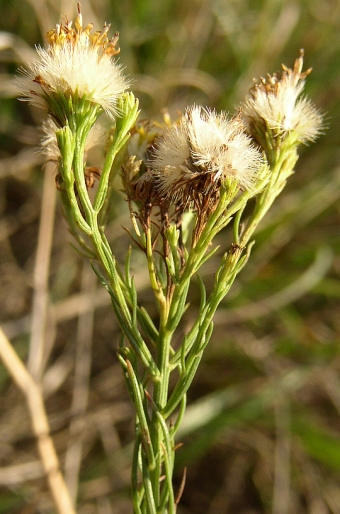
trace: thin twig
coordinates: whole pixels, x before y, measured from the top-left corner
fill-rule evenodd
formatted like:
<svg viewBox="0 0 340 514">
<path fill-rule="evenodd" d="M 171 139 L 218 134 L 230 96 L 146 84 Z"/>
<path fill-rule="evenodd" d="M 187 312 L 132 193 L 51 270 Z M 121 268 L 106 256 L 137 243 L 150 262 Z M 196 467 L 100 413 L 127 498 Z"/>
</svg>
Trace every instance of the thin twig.
<svg viewBox="0 0 340 514">
<path fill-rule="evenodd" d="M 185 467 L 183 471 L 183 474 L 179 490 L 175 499 L 175 504 L 178 505 L 178 503 L 179 503 L 184 490 L 186 480 L 187 468 Z"/>
<path fill-rule="evenodd" d="M 70 496 L 60 469 L 59 462 L 51 436 L 46 412 L 43 400 L 41 388 L 37 384 L 27 370 L 4 333 L 0 327 L 0 356 L 9 373 L 16 384 L 25 395 L 31 419 L 32 427 L 36 438 L 42 464 L 46 474 L 50 490 L 59 514 L 76 514 L 71 501 Z"/>
<path fill-rule="evenodd" d="M 33 378 L 39 381 L 43 372 L 44 363 L 46 359 L 46 331 L 49 299 L 48 290 L 48 282 L 53 230 L 55 215 L 56 189 L 54 182 L 51 178 L 50 167 L 46 165 L 42 202 L 37 251 L 34 274 L 34 294 L 32 314 L 32 321 L 30 347 L 27 367 Z"/>
</svg>

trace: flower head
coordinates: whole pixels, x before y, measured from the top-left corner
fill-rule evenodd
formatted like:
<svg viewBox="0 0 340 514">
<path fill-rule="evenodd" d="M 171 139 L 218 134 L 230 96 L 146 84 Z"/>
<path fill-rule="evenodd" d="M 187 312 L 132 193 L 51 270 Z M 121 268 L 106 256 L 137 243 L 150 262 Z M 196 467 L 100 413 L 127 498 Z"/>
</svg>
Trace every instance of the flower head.
<svg viewBox="0 0 340 514">
<path fill-rule="evenodd" d="M 187 108 L 185 113 L 178 122 L 167 128 L 155 147 L 153 158 L 150 163 L 151 167 L 158 178 L 159 188 L 163 195 L 189 201 L 198 194 L 205 195 L 212 191 L 217 192 L 221 185 L 226 185 L 228 180 L 236 181 L 240 188 L 252 190 L 255 184 L 257 173 L 263 162 L 262 156 L 252 143 L 248 135 L 244 132 L 242 122 L 239 116 L 229 119 L 224 112 L 219 114 L 197 106 Z"/>
<path fill-rule="evenodd" d="M 293 69 L 289 69 L 282 64 L 283 70 L 281 74 L 268 75 L 266 79 L 262 78 L 254 83 L 242 106 L 243 119 L 248 130 L 257 140 L 256 128 L 260 129 L 264 125 L 278 134 L 284 137 L 289 133 L 295 135 L 298 142 L 314 141 L 320 133 L 322 126 L 322 116 L 312 102 L 301 95 L 305 84 L 305 78 L 310 74 L 311 68 L 302 73 L 304 51 L 300 49 L 300 56 L 295 61 Z"/>
<path fill-rule="evenodd" d="M 103 30 L 92 33 L 92 24 L 88 25 L 83 29 L 80 7 L 78 3 L 78 14 L 74 28 L 72 22 L 65 18 L 62 24 L 58 25 L 45 36 L 48 44 L 46 48 L 37 47 L 38 59 L 30 64 L 28 70 L 22 70 L 22 76 L 18 78 L 18 86 L 21 91 L 22 99 L 27 100 L 40 107 L 47 107 L 59 121 L 60 116 L 53 112 L 53 104 L 59 96 L 74 99 L 85 99 L 91 103 L 95 104 L 112 117 L 116 114 L 116 104 L 118 98 L 128 86 L 128 82 L 123 75 L 121 66 L 113 59 L 120 50 L 116 47 L 118 40 L 118 34 L 109 40 L 107 36 L 110 26 L 105 24 Z"/>
</svg>

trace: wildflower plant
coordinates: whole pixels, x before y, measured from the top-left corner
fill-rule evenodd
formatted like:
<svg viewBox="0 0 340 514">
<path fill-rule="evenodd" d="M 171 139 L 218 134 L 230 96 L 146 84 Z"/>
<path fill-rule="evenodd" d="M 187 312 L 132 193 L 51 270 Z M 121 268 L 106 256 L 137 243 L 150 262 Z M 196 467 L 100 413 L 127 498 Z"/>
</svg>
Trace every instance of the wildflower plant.
<svg viewBox="0 0 340 514">
<path fill-rule="evenodd" d="M 148 121 L 138 122 L 138 101 L 128 89 L 129 83 L 116 59 L 118 35 L 108 39 L 109 26 L 92 34 L 92 24 L 83 28 L 79 3 L 75 26 L 67 19 L 47 34 L 47 48 L 37 48 L 38 58 L 18 80 L 22 98 L 46 109 L 49 119 L 44 128 L 43 149 L 48 158 L 57 162 L 58 184 L 65 217 L 80 252 L 91 260 L 92 267 L 111 297 L 112 306 L 122 331 L 118 355 L 135 412 L 135 440 L 132 464 L 132 497 L 135 514 L 175 514 L 182 490 L 174 491 L 172 481 L 176 451 L 180 443 L 175 437 L 186 409 L 186 395 L 213 331 L 213 316 L 249 257 L 254 231 L 295 169 L 298 145 L 315 139 L 322 127 L 322 117 L 310 101 L 301 96 L 305 80 L 310 71 L 302 72 L 303 56 L 302 51 L 292 70 L 284 67 L 282 73 L 256 81 L 236 115 L 231 116 L 198 106 L 190 106 L 177 121 L 165 116 L 163 124 L 154 124 Z M 125 196 L 130 210 L 131 226 L 127 228 L 134 246 L 127 248 L 124 265 L 119 264 L 105 234 L 106 213 L 110 203 L 114 176 L 119 168 Z M 132 251 L 142 251 L 157 309 L 157 316 L 150 314 L 140 302 L 130 264 Z M 228 246 L 224 249 L 209 293 L 199 274 L 201 266 L 216 253 L 215 237 L 227 226 L 231 227 Z M 199 311 L 194 322 L 183 335 L 180 324 L 188 307 L 188 290 L 196 277 L 201 294 Z M 94 143 L 105 147 L 105 160 L 101 169 L 87 167 L 86 152 Z M 114 124 L 105 143 L 98 119 L 104 112 Z"/>
</svg>

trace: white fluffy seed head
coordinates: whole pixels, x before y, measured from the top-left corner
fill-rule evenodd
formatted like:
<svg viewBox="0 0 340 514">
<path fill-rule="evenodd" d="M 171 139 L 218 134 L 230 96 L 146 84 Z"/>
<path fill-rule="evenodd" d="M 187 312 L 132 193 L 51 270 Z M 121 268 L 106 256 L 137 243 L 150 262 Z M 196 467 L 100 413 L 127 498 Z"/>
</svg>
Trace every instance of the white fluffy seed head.
<svg viewBox="0 0 340 514">
<path fill-rule="evenodd" d="M 194 106 L 187 109 L 181 119 L 166 130 L 155 149 L 153 158 L 150 165 L 158 177 L 160 190 L 164 194 L 172 194 L 190 182 L 196 176 L 210 176 L 210 182 L 217 184 L 225 183 L 229 178 L 237 181 L 240 187 L 244 189 L 252 190 L 255 186 L 258 171 L 263 163 L 262 156 L 252 143 L 250 137 L 244 132 L 242 123 L 239 117 L 229 119 L 225 113 L 217 113 L 198 106 Z"/>
<path fill-rule="evenodd" d="M 301 49 L 300 56 L 295 62 L 293 69 L 289 69 L 284 66 L 281 74 L 268 75 L 266 79 L 261 79 L 254 84 L 241 107 L 243 119 L 246 126 L 250 133 L 252 132 L 252 127 L 257 124 L 261 125 L 264 121 L 269 128 L 284 136 L 289 133 L 294 132 L 299 142 L 305 143 L 309 141 L 314 141 L 321 132 L 323 124 L 322 115 L 312 102 L 301 95 L 305 84 L 305 79 L 311 71 L 302 72 L 303 60 L 303 52 Z"/>
<path fill-rule="evenodd" d="M 87 100 L 99 105 L 111 117 L 115 116 L 118 97 L 128 88 L 128 82 L 122 72 L 122 68 L 114 57 L 119 50 L 114 50 L 118 39 L 117 34 L 110 41 L 106 36 L 109 26 L 105 26 L 102 32 L 91 34 L 92 27 L 88 26 L 83 30 L 80 24 L 76 22 L 76 28 L 72 28 L 72 23 L 67 20 L 62 25 L 58 25 L 57 29 L 50 31 L 47 35 L 48 44 L 46 48 L 37 47 L 38 59 L 28 65 L 28 70 L 21 70 L 21 76 L 16 81 L 21 94 L 21 98 L 41 107 L 45 105 L 44 96 L 54 94 L 75 95 L 79 98 L 85 95 Z"/>
</svg>

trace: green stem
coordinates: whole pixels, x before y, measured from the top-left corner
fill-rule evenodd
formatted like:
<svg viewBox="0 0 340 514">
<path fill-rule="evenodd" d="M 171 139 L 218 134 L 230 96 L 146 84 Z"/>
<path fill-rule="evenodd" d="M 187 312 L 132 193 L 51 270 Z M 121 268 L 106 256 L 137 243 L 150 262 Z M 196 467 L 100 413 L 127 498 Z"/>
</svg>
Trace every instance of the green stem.
<svg viewBox="0 0 340 514">
<path fill-rule="evenodd" d="M 261 221 L 272 205 L 274 201 L 281 192 L 285 185 L 288 177 L 293 173 L 294 167 L 297 161 L 298 157 L 296 150 L 286 151 L 288 150 L 284 148 L 276 151 L 276 158 L 271 173 L 270 181 L 264 190 L 257 198 L 254 210 L 240 239 L 239 244 L 243 247 L 247 245 L 254 232 Z"/>
<path fill-rule="evenodd" d="M 150 225 L 146 228 L 146 251 L 147 261 L 150 283 L 158 304 L 162 321 L 163 322 L 167 315 L 167 305 L 166 298 L 163 292 L 157 273 L 154 260 L 154 254 L 152 246 L 152 237 Z"/>
<path fill-rule="evenodd" d="M 140 463 L 141 441 L 140 435 L 138 432 L 137 425 L 137 421 L 136 423 L 135 438 L 133 455 L 132 462 L 132 478 L 131 482 L 132 492 L 132 497 L 134 508 L 134 514 L 143 514 L 141 507 L 144 495 L 144 491 L 140 490 L 139 477 Z"/>
<path fill-rule="evenodd" d="M 159 371 L 159 381 L 154 383 L 153 397 L 154 407 L 152 415 L 150 432 L 156 457 L 156 468 L 151 472 L 151 476 L 156 504 L 160 506 L 161 500 L 161 488 L 166 489 L 167 493 L 166 495 L 168 499 L 173 496 L 172 485 L 169 490 L 169 479 L 164 483 L 160 482 L 163 474 L 164 458 L 164 450 L 163 452 L 164 439 L 165 421 L 160 413 L 167 403 L 170 374 L 170 368 L 169 363 L 172 333 L 167 331 L 165 327 L 166 321 L 166 309 L 161 313 L 161 317 L 159 334 L 159 338 L 157 344 L 157 349 L 156 364 Z M 159 514 L 163 514 L 164 510 L 159 510 Z M 169 451 L 169 443 L 166 446 Z M 170 472 L 168 467 L 167 473 Z M 167 455 L 168 459 L 171 456 Z"/>
<path fill-rule="evenodd" d="M 107 195 L 109 181 L 113 163 L 117 155 L 129 138 L 130 136 L 129 132 L 135 123 L 139 113 L 138 106 L 138 101 L 132 93 L 124 93 L 119 100 L 118 104 L 118 108 L 120 112 L 120 116 L 116 121 L 116 133 L 107 153 L 94 203 L 94 209 L 96 213 L 99 213 L 103 206 Z"/>
<path fill-rule="evenodd" d="M 75 134 L 75 146 L 73 162 L 73 166 L 74 176 L 77 192 L 79 196 L 80 202 L 84 210 L 86 220 L 89 225 L 93 212 L 93 208 L 88 193 L 86 184 L 84 171 L 85 165 L 84 158 L 86 141 L 89 133 L 98 118 L 99 113 L 97 109 L 92 109 L 83 117 L 81 123 L 76 125 Z"/>
</svg>

